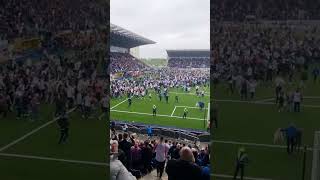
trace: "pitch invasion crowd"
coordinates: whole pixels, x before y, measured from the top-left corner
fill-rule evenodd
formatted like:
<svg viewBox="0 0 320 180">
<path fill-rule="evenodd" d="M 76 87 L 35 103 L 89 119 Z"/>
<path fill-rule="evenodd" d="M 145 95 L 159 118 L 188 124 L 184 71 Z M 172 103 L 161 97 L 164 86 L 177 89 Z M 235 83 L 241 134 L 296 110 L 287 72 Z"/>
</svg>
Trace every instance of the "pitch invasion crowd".
<svg viewBox="0 0 320 180">
<path fill-rule="evenodd" d="M 135 179 L 149 173 L 155 168 L 157 172 L 157 178 L 161 179 L 165 170 L 169 179 L 177 179 L 192 180 L 196 179 L 203 180 L 210 180 L 210 154 L 208 147 L 202 148 L 198 146 L 181 143 L 173 141 L 167 140 L 162 137 L 158 139 L 153 139 L 141 140 L 134 136 L 127 133 L 118 133 L 114 132 L 110 132 L 111 136 L 110 147 L 111 151 L 110 158 L 111 179 L 114 180 L 136 180 Z"/>
<path fill-rule="evenodd" d="M 89 117 L 92 109 L 99 103 L 106 108 L 108 107 L 108 102 L 107 97 L 104 92 L 109 88 L 106 82 L 106 78 L 101 78 L 97 76 L 97 58 L 94 56 L 95 52 L 85 52 L 72 59 L 57 56 L 43 59 L 34 64 L 22 63 L 18 63 L 12 61 L 0 67 L 0 90 L 1 112 L 5 117 L 10 112 L 15 113 L 17 118 L 27 118 L 33 120 L 37 120 L 39 118 L 39 112 L 41 104 L 55 104 L 56 114 L 57 115 L 66 110 L 75 107 L 79 107 L 85 118 Z M 74 59 L 79 60 L 74 63 Z"/>
<path fill-rule="evenodd" d="M 44 32 L 56 33 L 65 30 L 77 31 L 90 29 L 94 29 L 108 22 L 109 7 L 107 3 L 97 1 L 83 0 L 72 0 L 68 1 L 56 0 L 47 1 L 27 0 L 8 0 L 0 2 L 0 33 L 3 39 L 8 39 L 8 40 L 19 37 L 38 36 Z"/>
<path fill-rule="evenodd" d="M 215 85 L 220 81 L 228 81 L 233 88 L 237 87 L 240 92 L 243 81 L 254 91 L 257 82 L 271 82 L 276 79 L 275 76 L 283 79 L 283 81 L 287 78 L 289 83 L 293 81 L 298 71 L 302 76 L 297 78 L 302 82 L 306 80 L 307 76 L 308 65 L 313 62 L 320 59 L 320 49 L 318 45 L 320 43 L 320 39 L 318 35 L 319 29 L 317 26 L 310 28 L 285 26 L 245 25 L 231 24 L 233 25 L 224 25 L 216 28 L 213 32 L 215 39 L 213 42 L 213 58 L 214 62 L 213 69 L 213 77 Z M 316 79 L 319 74 L 316 68 L 312 70 Z M 276 82 L 278 84 L 283 82 Z"/>
<path fill-rule="evenodd" d="M 137 96 L 144 96 L 148 95 L 148 90 L 152 89 L 157 90 L 163 87 L 166 88 L 182 88 L 186 90 L 191 87 L 199 86 L 203 85 L 204 86 L 209 85 L 209 69 L 172 69 L 166 68 L 164 69 L 155 69 L 144 72 L 144 74 L 138 78 L 130 79 L 126 78 L 116 79 L 112 80 L 111 85 L 111 97 L 117 97 L 126 96 L 129 94 L 133 94 Z"/>
</svg>

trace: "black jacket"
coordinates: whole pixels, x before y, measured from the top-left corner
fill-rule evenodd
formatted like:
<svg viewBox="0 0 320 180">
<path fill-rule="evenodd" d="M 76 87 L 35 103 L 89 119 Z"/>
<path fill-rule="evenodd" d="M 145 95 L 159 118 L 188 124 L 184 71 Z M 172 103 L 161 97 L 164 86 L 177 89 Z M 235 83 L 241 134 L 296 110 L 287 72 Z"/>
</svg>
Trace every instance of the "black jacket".
<svg viewBox="0 0 320 180">
<path fill-rule="evenodd" d="M 193 163 L 187 161 L 181 160 L 169 160 L 166 167 L 166 172 L 168 175 L 168 180 L 201 180 L 202 178 L 202 171 L 201 167 Z"/>
</svg>

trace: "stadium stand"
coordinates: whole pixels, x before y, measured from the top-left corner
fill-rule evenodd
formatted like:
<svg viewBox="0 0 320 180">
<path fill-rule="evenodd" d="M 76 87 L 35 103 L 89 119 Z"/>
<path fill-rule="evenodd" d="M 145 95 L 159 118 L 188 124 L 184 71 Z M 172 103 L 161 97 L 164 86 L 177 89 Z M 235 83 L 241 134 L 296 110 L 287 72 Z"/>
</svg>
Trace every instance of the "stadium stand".
<svg viewBox="0 0 320 180">
<path fill-rule="evenodd" d="M 210 62 L 210 54 L 209 50 L 167 50 L 168 60 L 168 67 L 175 68 L 209 68 Z"/>
</svg>

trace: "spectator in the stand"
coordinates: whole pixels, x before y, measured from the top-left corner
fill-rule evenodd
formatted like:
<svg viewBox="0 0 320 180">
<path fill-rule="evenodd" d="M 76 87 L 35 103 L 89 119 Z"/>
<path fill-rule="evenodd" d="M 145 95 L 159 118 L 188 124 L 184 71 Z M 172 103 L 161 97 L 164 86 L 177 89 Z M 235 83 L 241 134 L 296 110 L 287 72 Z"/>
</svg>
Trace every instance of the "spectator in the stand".
<svg viewBox="0 0 320 180">
<path fill-rule="evenodd" d="M 180 152 L 180 159 L 176 160 L 169 160 L 166 167 L 166 172 L 168 175 L 168 180 L 198 180 L 202 179 L 202 172 L 201 167 L 196 164 L 195 163 L 195 159 L 190 148 L 188 147 L 183 147 Z"/>
<path fill-rule="evenodd" d="M 130 136 L 126 133 L 124 133 L 123 138 L 123 139 L 119 144 L 119 148 L 123 150 L 126 156 L 127 160 L 131 160 L 130 152 L 132 145 L 133 147 L 133 143 L 132 139 L 131 139 L 128 137 Z M 127 162 L 127 164 L 123 164 L 128 168 L 131 166 L 131 162 Z M 129 142 L 129 139 L 131 140 L 131 142 Z"/>
<path fill-rule="evenodd" d="M 168 151 L 167 148 L 166 143 L 165 145 L 164 140 L 162 136 L 160 139 L 160 140 L 155 149 L 156 157 L 155 157 L 157 165 L 157 177 L 161 178 L 163 174 L 164 169 L 166 160 L 166 154 L 167 156 L 166 152 Z"/>
<path fill-rule="evenodd" d="M 142 154 L 140 146 L 139 148 L 139 143 L 137 140 L 134 145 L 133 147 L 132 145 L 130 152 L 132 167 L 136 169 L 139 169 L 142 161 Z"/>
<path fill-rule="evenodd" d="M 110 176 L 111 180 L 136 180 L 136 179 L 126 168 L 122 163 L 123 162 L 119 161 L 117 157 L 118 153 L 118 142 L 114 140 L 113 139 L 110 143 L 111 147 L 110 158 Z"/>
<path fill-rule="evenodd" d="M 142 148 L 141 152 L 143 156 L 142 157 L 142 161 L 144 168 L 145 173 L 151 172 L 152 168 L 151 166 L 151 162 L 153 157 L 153 151 L 152 147 L 149 142 L 149 140 L 146 140 L 144 143 L 144 144 Z"/>
<path fill-rule="evenodd" d="M 147 131 L 149 137 L 153 136 L 152 135 L 152 127 L 150 126 L 148 126 Z"/>
</svg>

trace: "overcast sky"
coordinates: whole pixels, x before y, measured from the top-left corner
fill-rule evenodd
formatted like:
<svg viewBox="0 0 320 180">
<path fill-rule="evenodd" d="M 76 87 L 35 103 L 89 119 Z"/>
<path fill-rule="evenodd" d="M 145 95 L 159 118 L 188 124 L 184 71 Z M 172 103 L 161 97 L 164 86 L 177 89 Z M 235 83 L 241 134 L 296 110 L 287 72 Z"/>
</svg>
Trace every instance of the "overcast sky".
<svg viewBox="0 0 320 180">
<path fill-rule="evenodd" d="M 158 43 L 152 45 L 140 46 L 140 56 L 143 58 L 166 58 L 166 49 L 210 49 L 210 5 L 209 0 L 111 0 L 110 15 L 111 23 L 122 27 L 156 42 Z"/>
</svg>

